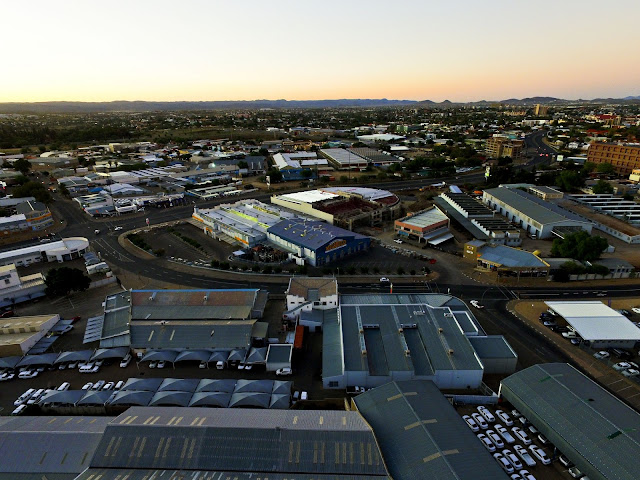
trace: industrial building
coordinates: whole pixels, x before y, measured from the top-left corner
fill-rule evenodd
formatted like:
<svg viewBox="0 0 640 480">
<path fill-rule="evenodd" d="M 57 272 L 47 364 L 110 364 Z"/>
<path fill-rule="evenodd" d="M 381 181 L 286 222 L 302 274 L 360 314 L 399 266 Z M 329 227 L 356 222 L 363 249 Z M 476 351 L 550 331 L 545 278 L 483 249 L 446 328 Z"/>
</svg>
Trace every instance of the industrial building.
<svg viewBox="0 0 640 480">
<path fill-rule="evenodd" d="M 327 159 L 323 157 L 318 158 L 316 152 L 310 152 L 301 151 L 290 153 L 277 153 L 272 157 L 276 168 L 283 174 L 283 180 L 300 180 L 310 178 L 316 178 L 323 173 L 329 173 L 333 171 L 333 168 L 329 166 Z"/>
<path fill-rule="evenodd" d="M 436 205 L 429 208 L 409 215 L 394 222 L 394 229 L 398 238 L 404 238 L 426 244 L 437 245 L 454 237 L 449 231 L 449 219 Z"/>
<path fill-rule="evenodd" d="M 80 237 L 70 237 L 57 241 L 37 244 L 0 252 L 0 266 L 4 266 L 14 264 L 17 266 L 26 266 L 34 263 L 45 262 L 62 262 L 80 258 L 89 248 L 89 242 L 86 238 Z"/>
<path fill-rule="evenodd" d="M 369 164 L 369 160 L 358 155 L 350 149 L 336 148 L 320 149 L 320 155 L 327 159 L 330 165 L 339 170 L 353 170 L 364 171 Z"/>
<path fill-rule="evenodd" d="M 469 341 L 468 335 L 478 335 L 477 322 L 462 301 L 448 295 L 432 294 L 378 294 L 374 295 L 341 295 L 339 309 L 325 312 L 323 328 L 323 388 L 343 389 L 349 386 L 375 387 L 390 381 L 417 379 L 432 380 L 440 389 L 470 389 L 480 387 L 485 367 Z M 505 356 L 507 362 L 513 361 L 512 351 Z"/>
<path fill-rule="evenodd" d="M 640 205 L 632 200 L 625 200 L 623 197 L 612 194 L 573 194 L 567 196 L 567 199 L 587 206 L 591 209 L 616 218 L 635 226 L 640 227 Z"/>
<path fill-rule="evenodd" d="M 563 454 L 584 474 L 592 480 L 634 480 L 640 477 L 640 465 L 637 460 L 640 456 L 640 414 L 570 365 L 563 363 L 548 363 L 531 366 L 502 380 L 499 394 L 502 399 L 509 402 L 521 413 Z"/>
<path fill-rule="evenodd" d="M 324 220 L 331 224 L 346 228 L 350 230 L 358 226 L 379 226 L 385 221 L 392 220 L 400 215 L 401 205 L 397 196 L 385 190 L 359 187 L 326 187 L 321 189 L 271 196 L 271 203 L 307 215 Z"/>
<path fill-rule="evenodd" d="M 640 340 L 640 330 L 626 317 L 610 307 L 599 301 L 548 301 L 544 303 L 558 315 L 565 319 L 570 326 L 582 339 L 591 342 L 591 347 L 596 349 L 617 348 L 634 348 Z"/>
<path fill-rule="evenodd" d="M 314 266 L 323 266 L 336 260 L 367 251 L 370 247 L 371 241 L 369 237 L 340 228 L 324 222 L 293 218 L 287 220 L 283 220 L 267 229 L 267 238 L 272 244 L 281 249 L 289 252 L 289 257 L 301 265 L 305 263 Z"/>
<path fill-rule="evenodd" d="M 13 305 L 36 298 L 44 296 L 46 287 L 44 274 L 40 273 L 33 274 L 20 277 L 14 264 L 11 264 L 0 267 L 0 281 L 4 281 L 0 286 L 0 306 Z"/>
<path fill-rule="evenodd" d="M 564 193 L 554 188 L 546 186 L 538 186 L 532 185 L 527 188 L 529 192 L 535 195 L 543 200 L 554 200 L 563 198 Z"/>
<path fill-rule="evenodd" d="M 590 144 L 587 154 L 587 161 L 597 164 L 603 163 L 607 163 L 612 165 L 616 173 L 622 175 L 630 175 L 634 169 L 640 168 L 640 145 L 636 144 L 623 144 L 601 143 L 596 143 Z"/>
<path fill-rule="evenodd" d="M 366 160 L 372 165 L 379 167 L 386 167 L 393 164 L 402 163 L 403 159 L 400 158 L 387 152 L 381 151 L 367 147 L 358 147 L 349 149 L 349 151 L 361 157 Z"/>
<path fill-rule="evenodd" d="M 518 189 L 499 187 L 483 191 L 483 202 L 508 220 L 522 228 L 529 234 L 538 238 L 545 239 L 557 236 L 562 236 L 562 230 L 568 227 L 585 231 L 591 234 L 593 223 L 560 207 L 553 203 L 545 201 L 533 195 Z"/>
<path fill-rule="evenodd" d="M 231 204 L 222 204 L 210 209 L 202 209 L 195 206 L 192 218 L 203 230 L 207 235 L 232 243 L 236 242 L 244 246 L 253 247 L 263 242 L 267 236 L 267 230 L 283 220 L 295 219 L 295 215 L 277 207 L 264 204 L 256 200 L 248 199 Z"/>
<path fill-rule="evenodd" d="M 286 291 L 286 300 L 287 310 L 290 312 L 297 309 L 309 310 L 314 309 L 320 309 L 324 310 L 338 307 L 338 291 L 337 280 L 334 278 L 312 277 L 302 277 L 294 276 L 290 278 L 288 287 Z"/>
<path fill-rule="evenodd" d="M 478 240 L 474 240 L 466 243 L 464 247 L 463 258 L 474 263 L 477 268 L 486 270 L 496 272 L 498 276 L 537 277 L 543 277 L 547 276 L 550 270 L 550 265 L 533 253 L 503 245 L 497 245 L 491 244 Z"/>
<path fill-rule="evenodd" d="M 60 319 L 58 314 L 52 315 L 40 315 L 19 317 L 3 318 L 0 327 L 0 357 L 17 356 L 21 356 L 25 354 L 42 338 L 46 335 L 49 331 Z"/>
</svg>

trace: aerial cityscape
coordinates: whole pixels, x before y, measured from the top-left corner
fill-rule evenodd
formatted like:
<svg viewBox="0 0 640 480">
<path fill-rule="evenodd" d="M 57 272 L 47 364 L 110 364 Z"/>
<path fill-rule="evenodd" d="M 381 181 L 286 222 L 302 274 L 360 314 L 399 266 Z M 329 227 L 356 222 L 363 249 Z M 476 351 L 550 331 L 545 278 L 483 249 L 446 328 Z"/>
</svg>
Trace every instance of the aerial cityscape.
<svg viewBox="0 0 640 480">
<path fill-rule="evenodd" d="M 423 480 L 639 480 L 640 474 L 640 72 L 637 56 L 639 3 L 621 0 L 611 9 L 599 2 L 404 2 L 182 1 L 46 2 L 41 0 L 3 5 L 4 69 L 0 79 L 0 471 L 0 480 Z"/>
</svg>

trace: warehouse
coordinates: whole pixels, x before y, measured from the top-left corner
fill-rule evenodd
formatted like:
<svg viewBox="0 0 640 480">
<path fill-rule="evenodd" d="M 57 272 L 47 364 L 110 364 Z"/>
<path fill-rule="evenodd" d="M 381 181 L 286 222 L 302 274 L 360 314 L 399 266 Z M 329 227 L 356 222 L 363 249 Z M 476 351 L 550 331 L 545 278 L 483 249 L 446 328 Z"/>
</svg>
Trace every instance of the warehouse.
<svg viewBox="0 0 640 480">
<path fill-rule="evenodd" d="M 593 223 L 570 212 L 550 202 L 545 201 L 533 195 L 518 189 L 500 187 L 483 191 L 483 202 L 508 220 L 522 228 L 530 235 L 538 238 L 545 239 L 554 237 L 554 227 L 577 227 L 591 234 Z"/>
<path fill-rule="evenodd" d="M 476 268 L 497 273 L 498 276 L 535 277 L 543 277 L 548 276 L 550 269 L 550 265 L 533 253 L 503 245 L 499 245 L 489 244 L 483 241 L 478 240 L 474 240 L 466 243 L 464 247 L 463 258 L 475 264 Z"/>
<path fill-rule="evenodd" d="M 375 387 L 394 380 L 422 379 L 431 380 L 441 389 L 464 389 L 477 388 L 482 381 L 484 367 L 459 322 L 456 314 L 464 312 L 470 315 L 467 307 L 459 300 L 448 295 L 430 294 L 409 295 L 395 294 L 377 294 L 373 295 L 340 295 L 340 308 L 335 311 L 325 311 L 323 330 L 323 388 L 343 389 L 348 386 Z"/>
<path fill-rule="evenodd" d="M 42 338 L 46 335 L 49 331 L 61 318 L 57 313 L 53 315 L 40 315 L 19 317 L 3 318 L 0 327 L 0 357 L 15 356 L 20 356 L 25 354 Z"/>
<path fill-rule="evenodd" d="M 86 238 L 80 237 L 69 237 L 58 241 L 46 243 L 41 243 L 11 250 L 6 250 L 0 253 L 0 266 L 15 264 L 15 266 L 26 266 L 33 263 L 46 262 L 62 262 L 80 258 L 89 248 L 89 242 Z"/>
<path fill-rule="evenodd" d="M 204 233 L 215 238 L 249 247 L 253 247 L 263 242 L 267 236 L 267 229 L 285 219 L 292 219 L 296 216 L 277 207 L 264 204 L 256 200 L 249 199 L 230 204 L 222 204 L 210 209 L 201 209 L 195 206 L 192 216 L 196 223 L 202 226 Z"/>
<path fill-rule="evenodd" d="M 370 246 L 370 238 L 320 221 L 309 221 L 296 218 L 281 221 L 267 230 L 267 237 L 270 242 L 289 253 L 289 257 L 293 259 L 299 264 L 309 264 L 313 266 L 321 266 L 349 256 L 367 251 Z"/>
<path fill-rule="evenodd" d="M 320 154 L 329 161 L 330 164 L 339 170 L 355 170 L 364 171 L 370 162 L 365 158 L 358 155 L 349 149 L 337 148 L 332 148 L 328 149 L 321 149 Z"/>
<path fill-rule="evenodd" d="M 626 317 L 603 303 L 599 301 L 548 301 L 544 303 L 554 312 L 566 320 L 569 325 L 585 340 L 591 342 L 591 347 L 599 349 L 612 348 L 634 348 L 640 338 L 640 330 Z"/>
<path fill-rule="evenodd" d="M 449 219 L 437 206 L 433 206 L 427 209 L 407 216 L 401 219 L 395 221 L 394 226 L 395 231 L 399 238 L 403 238 L 427 244 L 437 245 L 454 237 L 449 231 Z"/>
<path fill-rule="evenodd" d="M 549 363 L 536 365 L 520 371 L 502 380 L 499 393 L 501 399 L 508 401 L 521 413 L 584 474 L 592 480 L 635 480 L 640 478 L 640 415 L 569 364 L 561 363 Z"/>
</svg>

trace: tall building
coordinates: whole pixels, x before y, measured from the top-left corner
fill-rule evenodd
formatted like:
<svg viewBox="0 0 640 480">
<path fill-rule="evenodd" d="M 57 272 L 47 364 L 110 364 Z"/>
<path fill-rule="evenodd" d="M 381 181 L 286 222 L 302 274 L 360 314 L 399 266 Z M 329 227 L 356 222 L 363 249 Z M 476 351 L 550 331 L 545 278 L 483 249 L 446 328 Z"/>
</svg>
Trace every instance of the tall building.
<svg viewBox="0 0 640 480">
<path fill-rule="evenodd" d="M 534 115 L 539 116 L 543 116 L 547 115 L 549 107 L 544 105 L 536 104 L 534 107 Z"/>
<path fill-rule="evenodd" d="M 589 146 L 587 161 L 592 162 L 596 164 L 607 163 L 611 164 L 614 168 L 615 172 L 622 175 L 630 175 L 634 169 L 640 168 L 640 144 L 620 144 L 598 143 L 593 143 Z"/>
<path fill-rule="evenodd" d="M 524 142 L 521 140 L 512 139 L 502 136 L 494 136 L 487 139 L 485 147 L 485 153 L 491 158 L 511 157 L 513 160 L 517 160 L 521 158 L 523 154 Z"/>
</svg>

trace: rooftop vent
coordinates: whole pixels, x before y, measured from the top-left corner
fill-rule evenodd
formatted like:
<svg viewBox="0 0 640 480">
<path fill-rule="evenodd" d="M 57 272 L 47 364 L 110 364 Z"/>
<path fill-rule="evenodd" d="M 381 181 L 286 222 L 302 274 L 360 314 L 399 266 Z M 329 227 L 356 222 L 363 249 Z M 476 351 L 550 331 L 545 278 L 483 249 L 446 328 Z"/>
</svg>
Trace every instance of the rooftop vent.
<svg viewBox="0 0 640 480">
<path fill-rule="evenodd" d="M 454 354 L 454 350 L 453 349 L 449 349 L 447 353 L 448 353 L 449 356 L 452 356 Z"/>
<path fill-rule="evenodd" d="M 153 301 L 155 299 L 157 292 L 153 292 L 151 296 L 149 298 L 150 301 Z"/>
<path fill-rule="evenodd" d="M 439 333 L 442 334 L 444 333 L 444 329 L 441 327 L 439 327 L 438 330 Z"/>
</svg>

